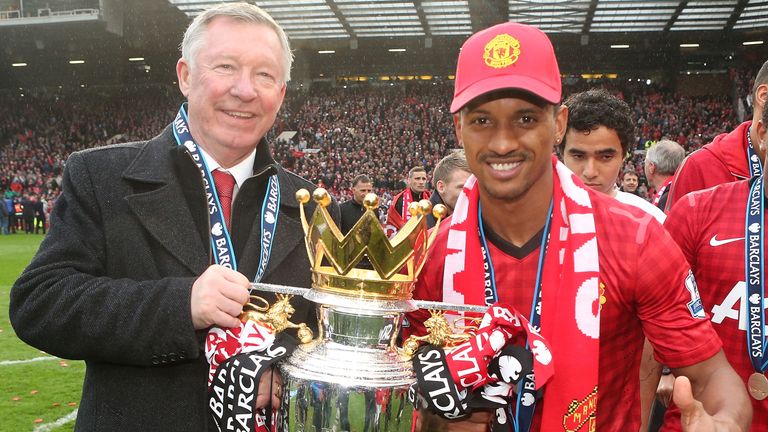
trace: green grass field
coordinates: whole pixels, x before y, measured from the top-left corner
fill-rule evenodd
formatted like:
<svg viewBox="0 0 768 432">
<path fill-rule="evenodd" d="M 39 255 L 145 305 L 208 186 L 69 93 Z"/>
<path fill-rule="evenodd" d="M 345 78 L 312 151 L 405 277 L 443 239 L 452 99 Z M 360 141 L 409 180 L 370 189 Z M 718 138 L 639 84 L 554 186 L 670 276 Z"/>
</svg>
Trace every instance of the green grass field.
<svg viewBox="0 0 768 432">
<path fill-rule="evenodd" d="M 14 235 L 0 235 L 0 432 L 53 431 L 60 432 L 73 430 L 74 419 L 62 424 L 78 406 L 85 367 L 82 362 L 51 358 L 38 361 L 15 363 L 17 361 L 48 357 L 49 355 L 27 345 L 18 339 L 9 321 L 8 315 L 10 290 L 13 283 L 28 263 L 42 240 L 43 236 L 18 233 Z"/>
</svg>

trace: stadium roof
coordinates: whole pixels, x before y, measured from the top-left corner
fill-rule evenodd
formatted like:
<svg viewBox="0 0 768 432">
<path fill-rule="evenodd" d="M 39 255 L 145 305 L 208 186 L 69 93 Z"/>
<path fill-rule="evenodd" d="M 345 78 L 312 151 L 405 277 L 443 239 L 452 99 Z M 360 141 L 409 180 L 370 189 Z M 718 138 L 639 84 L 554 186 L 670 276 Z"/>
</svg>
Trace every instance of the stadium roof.
<svg viewBox="0 0 768 432">
<path fill-rule="evenodd" d="M 520 0 L 498 1 L 446 0 L 290 0 L 258 0 L 254 2 L 268 11 L 286 30 L 292 39 L 346 38 L 465 35 L 494 23 L 508 20 L 533 24 L 550 33 L 569 33 L 584 34 L 606 32 L 728 31 L 764 28 L 768 26 L 768 2 L 753 0 L 672 1 L 668 0 L 633 1 L 623 0 Z M 210 6 L 227 0 L 169 0 L 174 5 L 191 18 Z"/>
<path fill-rule="evenodd" d="M 606 72 L 646 76 L 649 70 L 723 70 L 746 57 L 753 63 L 768 57 L 768 0 L 709 0 L 705 1 L 653 0 L 342 0 L 250 0 L 267 10 L 287 31 L 296 56 L 293 73 L 295 83 L 338 76 L 411 75 L 452 75 L 458 50 L 469 34 L 500 22 L 515 21 L 537 25 L 551 36 L 563 71 L 567 73 Z M 0 11 L 0 89 L 21 86 L 141 82 L 173 82 L 179 42 L 189 21 L 204 8 L 224 0 L 64 0 L 50 3 L 68 9 L 59 11 L 42 9 L 14 12 Z M 43 1 L 23 0 L 29 9 Z"/>
</svg>

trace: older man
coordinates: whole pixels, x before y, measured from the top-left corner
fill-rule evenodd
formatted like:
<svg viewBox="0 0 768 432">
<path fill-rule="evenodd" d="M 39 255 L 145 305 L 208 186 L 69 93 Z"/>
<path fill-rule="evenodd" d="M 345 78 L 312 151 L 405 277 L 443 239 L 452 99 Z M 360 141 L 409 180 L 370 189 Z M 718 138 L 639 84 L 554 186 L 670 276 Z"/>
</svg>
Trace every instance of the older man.
<svg viewBox="0 0 768 432">
<path fill-rule="evenodd" d="M 62 193 L 53 212 L 50 231 L 33 260 L 14 285 L 11 294 L 11 321 L 21 340 L 59 357 L 85 360 L 87 369 L 75 430 L 81 431 L 210 431 L 206 391 L 209 366 L 203 353 L 207 330 L 237 326 L 249 293 L 250 280 L 305 286 L 310 286 L 309 265 L 294 195 L 297 189 L 313 185 L 284 169 L 272 159 L 265 136 L 272 125 L 283 100 L 293 58 L 284 32 L 265 11 L 245 3 L 222 4 L 197 16 L 186 31 L 176 69 L 180 89 L 187 99 L 172 124 L 152 140 L 98 148 L 71 154 L 64 173 Z M 306 302 L 296 303 L 296 320 L 314 323 L 314 313 Z M 273 397 L 262 391 L 253 405 L 266 406 Z"/>
<path fill-rule="evenodd" d="M 685 150 L 677 142 L 666 139 L 662 139 L 648 149 L 645 156 L 644 169 L 646 177 L 656 192 L 652 203 L 662 210 L 666 208 L 667 199 L 669 194 L 669 187 L 673 181 L 675 172 L 685 157 Z"/>
</svg>

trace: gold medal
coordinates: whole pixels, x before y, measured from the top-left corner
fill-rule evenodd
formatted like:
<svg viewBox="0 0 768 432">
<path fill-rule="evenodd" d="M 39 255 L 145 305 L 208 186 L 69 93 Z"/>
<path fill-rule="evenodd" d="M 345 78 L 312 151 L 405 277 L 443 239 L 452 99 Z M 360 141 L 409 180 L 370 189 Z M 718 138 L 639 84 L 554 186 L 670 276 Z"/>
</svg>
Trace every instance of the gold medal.
<svg viewBox="0 0 768 432">
<path fill-rule="evenodd" d="M 763 373 L 756 372 L 751 374 L 749 378 L 747 383 L 749 392 L 752 397 L 757 400 L 764 400 L 768 395 L 768 379 Z"/>
</svg>

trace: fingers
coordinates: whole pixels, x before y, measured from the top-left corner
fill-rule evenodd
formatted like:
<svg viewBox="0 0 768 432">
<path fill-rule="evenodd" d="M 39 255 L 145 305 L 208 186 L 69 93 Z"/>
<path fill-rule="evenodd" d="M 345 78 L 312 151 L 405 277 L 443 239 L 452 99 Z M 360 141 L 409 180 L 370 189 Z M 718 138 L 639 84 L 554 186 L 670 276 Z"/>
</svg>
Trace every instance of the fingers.
<svg viewBox="0 0 768 432">
<path fill-rule="evenodd" d="M 696 401 L 693 397 L 691 385 L 689 379 L 683 375 L 675 379 L 673 390 L 673 399 L 676 405 L 680 408 L 681 412 L 686 411 L 690 412 L 694 407 Z"/>
<path fill-rule="evenodd" d="M 258 387 L 255 405 L 256 409 L 264 408 L 270 405 L 274 409 L 279 408 L 283 390 L 281 373 L 271 368 L 261 375 Z"/>
<path fill-rule="evenodd" d="M 684 376 L 680 376 L 675 379 L 673 391 L 673 400 L 680 410 L 681 414 L 681 424 L 684 431 L 694 430 L 702 424 L 707 424 L 711 422 L 711 419 L 704 409 L 702 403 L 697 400 L 693 397 L 691 384 L 688 378 Z"/>
<path fill-rule="evenodd" d="M 215 325 L 222 327 L 233 327 L 239 325 L 238 315 L 242 312 L 242 307 L 248 300 L 250 284 L 245 276 L 231 269 L 217 265 L 212 265 L 193 283 L 190 302 L 192 320 L 195 329 L 203 329 Z"/>
</svg>

